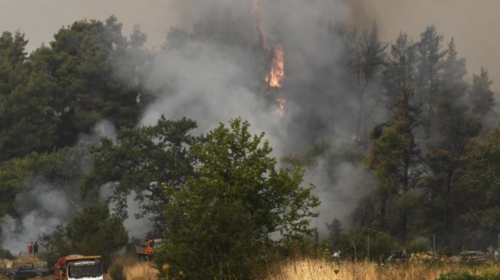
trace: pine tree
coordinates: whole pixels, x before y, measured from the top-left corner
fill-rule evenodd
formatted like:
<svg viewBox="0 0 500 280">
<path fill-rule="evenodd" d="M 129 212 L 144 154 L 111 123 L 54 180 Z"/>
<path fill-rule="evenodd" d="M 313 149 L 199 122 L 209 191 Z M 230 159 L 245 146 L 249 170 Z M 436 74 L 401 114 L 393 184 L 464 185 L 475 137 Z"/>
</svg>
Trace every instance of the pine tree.
<svg viewBox="0 0 500 280">
<path fill-rule="evenodd" d="M 365 134 L 367 130 L 366 125 L 367 118 L 371 117 L 369 112 L 374 110 L 366 106 L 369 104 L 370 99 L 377 99 L 374 95 L 378 92 L 376 89 L 378 85 L 378 77 L 385 63 L 386 56 L 385 51 L 388 45 L 381 42 L 379 36 L 378 28 L 375 24 L 370 32 L 364 31 L 360 38 L 355 38 L 354 45 L 352 67 L 355 91 L 358 108 L 356 134 L 359 138 L 365 138 Z"/>
<path fill-rule="evenodd" d="M 392 111 L 397 102 L 401 97 L 401 93 L 408 87 L 411 87 L 415 85 L 416 71 L 416 52 L 414 43 L 408 38 L 407 34 L 400 33 L 399 37 L 397 39 L 396 43 L 391 45 L 391 55 L 386 68 L 383 73 L 383 84 L 385 88 L 385 103 L 389 111 Z"/>
<path fill-rule="evenodd" d="M 472 105 L 472 113 L 481 117 L 484 117 L 491 109 L 494 103 L 493 93 L 490 88 L 490 87 L 493 82 L 489 79 L 488 71 L 482 67 L 479 75 L 473 74 L 473 82 L 472 89 L 469 94 L 469 100 Z"/>
<path fill-rule="evenodd" d="M 480 125 L 468 113 L 468 105 L 464 99 L 468 84 L 463 80 L 466 73 L 465 60 L 459 59 L 453 38 L 448 46 L 447 57 L 442 66 L 442 70 L 440 90 L 438 95 L 436 120 L 430 149 L 426 153 L 426 161 L 430 171 L 419 184 L 427 189 L 424 207 L 426 229 L 447 237 L 441 241 L 453 250 L 454 243 L 456 211 L 453 202 L 456 198 L 457 175 L 463 167 L 463 158 L 466 152 L 466 146 L 470 139 L 476 136 L 480 129 Z"/>
<path fill-rule="evenodd" d="M 416 143 L 414 133 L 419 124 L 418 117 L 420 113 L 420 108 L 411 104 L 411 100 L 414 94 L 412 89 L 404 89 L 399 100 L 395 106 L 395 113 L 388 126 L 384 127 L 379 134 L 372 132 L 373 146 L 366 160 L 367 166 L 372 170 L 378 181 L 378 191 L 381 198 L 380 207 L 380 221 L 382 227 L 387 228 L 386 219 L 386 209 L 391 198 L 395 201 L 394 208 L 396 208 L 399 214 L 399 226 L 396 231 L 403 241 L 407 236 L 408 224 L 408 220 L 412 211 L 418 204 L 419 199 L 415 187 L 423 172 L 421 161 L 421 153 L 420 149 Z"/>
<path fill-rule="evenodd" d="M 425 106 L 425 128 L 428 134 L 430 133 L 430 129 L 433 125 L 435 114 L 435 107 L 440 84 L 439 76 L 442 65 L 442 60 L 446 54 L 442 49 L 443 36 L 438 34 L 434 26 L 428 26 L 425 31 L 421 35 L 421 39 L 416 45 L 418 61 L 418 67 L 417 84 L 420 94 L 421 101 Z"/>
</svg>

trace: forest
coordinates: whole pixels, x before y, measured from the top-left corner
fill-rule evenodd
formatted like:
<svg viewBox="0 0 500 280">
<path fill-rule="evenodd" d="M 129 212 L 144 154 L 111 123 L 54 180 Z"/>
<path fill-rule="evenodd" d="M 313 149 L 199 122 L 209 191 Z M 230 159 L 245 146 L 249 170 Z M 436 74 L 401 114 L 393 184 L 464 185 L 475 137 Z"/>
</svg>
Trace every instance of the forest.
<svg viewBox="0 0 500 280">
<path fill-rule="evenodd" d="M 314 23 L 314 32 L 306 32 L 297 39 L 264 25 L 264 18 L 256 5 L 246 26 L 230 13 L 208 15 L 188 29 L 171 27 L 160 49 L 145 48 L 148 36 L 137 26 L 131 34 L 123 34 L 122 25 L 114 15 L 105 20 L 79 20 L 58 30 L 50 43 L 27 53 L 28 41 L 22 31 L 3 31 L 0 40 L 0 247 L 14 252 L 32 240 L 41 240 L 43 249 L 52 257 L 77 251 L 87 254 L 92 247 L 109 256 L 136 238 L 161 237 L 170 239 L 158 258 L 171 261 L 173 269 L 194 271 L 203 259 L 203 276 L 227 268 L 237 275 L 248 275 L 253 268 L 234 264 L 258 263 L 270 248 L 284 248 L 293 243 L 327 239 L 329 249 L 340 248 L 351 258 L 365 258 L 363 251 L 352 253 L 352 240 L 365 247 L 364 235 L 372 237 L 372 259 L 382 255 L 392 248 L 418 246 L 419 241 L 430 249 L 433 237 L 439 250 L 447 254 L 498 247 L 500 224 L 500 126 L 491 80 L 486 69 L 468 69 L 457 44 L 431 24 L 416 38 L 410 38 L 403 30 L 394 42 L 382 42 L 377 25 L 362 30 L 341 22 Z M 130 230 L 140 228 L 148 234 L 139 237 Z M 131 205 L 138 205 L 135 213 L 129 212 Z M 270 237 L 279 232 L 280 240 Z"/>
</svg>

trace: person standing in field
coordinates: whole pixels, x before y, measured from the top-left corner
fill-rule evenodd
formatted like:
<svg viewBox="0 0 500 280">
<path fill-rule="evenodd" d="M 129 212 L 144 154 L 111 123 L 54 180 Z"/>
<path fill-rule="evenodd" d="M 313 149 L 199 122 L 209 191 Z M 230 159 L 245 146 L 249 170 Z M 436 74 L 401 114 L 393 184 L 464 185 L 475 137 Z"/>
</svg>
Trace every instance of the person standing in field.
<svg viewBox="0 0 500 280">
<path fill-rule="evenodd" d="M 33 242 L 31 242 L 28 244 L 28 248 L 29 256 L 31 256 L 33 251 Z"/>
<path fill-rule="evenodd" d="M 33 255 L 35 258 L 38 254 L 38 245 L 36 241 L 33 246 L 34 253 Z"/>
</svg>

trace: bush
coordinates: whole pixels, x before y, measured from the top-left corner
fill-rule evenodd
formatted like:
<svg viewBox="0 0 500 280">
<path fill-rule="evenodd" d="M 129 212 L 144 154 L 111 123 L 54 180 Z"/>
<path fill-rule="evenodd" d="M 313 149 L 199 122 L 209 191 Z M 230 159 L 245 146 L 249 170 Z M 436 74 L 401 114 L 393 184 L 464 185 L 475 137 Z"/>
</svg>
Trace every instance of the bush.
<svg viewBox="0 0 500 280">
<path fill-rule="evenodd" d="M 8 250 L 6 249 L 0 248 L 0 258 L 5 259 L 13 260 L 15 258 L 13 254 Z"/>
<path fill-rule="evenodd" d="M 109 272 L 112 279 L 115 280 L 126 280 L 126 276 L 124 272 L 124 268 L 123 264 L 119 262 L 115 262 L 111 267 Z"/>
<path fill-rule="evenodd" d="M 428 239 L 424 238 L 417 238 L 413 240 L 408 244 L 407 249 L 408 254 L 423 253 L 427 252 L 430 250 L 429 243 Z"/>
<path fill-rule="evenodd" d="M 489 274 L 481 276 L 477 275 L 472 275 L 471 273 L 464 271 L 453 271 L 448 273 L 440 275 L 440 277 L 436 280 L 500 280 L 500 274 Z"/>
<path fill-rule="evenodd" d="M 389 233 L 366 227 L 354 232 L 352 232 L 342 235 L 340 241 L 340 245 L 343 257 L 360 260 L 368 258 L 375 261 L 382 261 L 388 258 L 392 250 L 396 249 L 397 247 L 392 241 Z M 369 257 L 368 254 L 368 247 L 369 249 Z M 369 247 L 368 244 L 368 239 L 369 241 Z"/>
</svg>

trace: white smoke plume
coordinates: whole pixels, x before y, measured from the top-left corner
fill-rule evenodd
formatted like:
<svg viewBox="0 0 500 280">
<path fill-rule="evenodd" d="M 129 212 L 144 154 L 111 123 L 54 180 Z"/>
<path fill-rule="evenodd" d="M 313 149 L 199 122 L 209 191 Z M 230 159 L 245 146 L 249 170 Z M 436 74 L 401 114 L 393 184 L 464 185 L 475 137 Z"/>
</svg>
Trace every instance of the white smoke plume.
<svg viewBox="0 0 500 280">
<path fill-rule="evenodd" d="M 1 246 L 16 255 L 23 252 L 27 252 L 27 246 L 29 242 L 35 242 L 41 234 L 45 234 L 53 232 L 57 226 L 68 222 L 77 211 L 69 200 L 64 190 L 56 188 L 46 183 L 38 185 L 30 191 L 19 195 L 16 199 L 16 204 L 21 215 L 19 220 L 8 216 L 2 224 L 1 232 L 2 234 Z"/>
<path fill-rule="evenodd" d="M 81 174 L 78 181 L 66 184 L 55 183 L 36 175 L 32 178 L 26 178 L 31 184 L 27 189 L 16 197 L 16 205 L 19 216 L 15 218 L 10 216 L 6 217 L 1 226 L 0 246 L 16 255 L 27 252 L 27 243 L 37 241 L 40 234 L 49 234 L 55 231 L 58 225 L 65 225 L 82 212 L 84 207 L 96 201 L 93 197 L 97 196 L 99 201 L 103 201 L 107 198 L 100 192 L 98 194 L 90 193 L 84 201 L 79 197 L 81 179 L 93 168 L 88 159 L 88 152 L 83 155 L 75 154 L 68 157 L 75 157 L 70 161 L 75 166 L 61 166 L 61 168 L 77 168 Z M 150 228 L 147 219 L 135 220 L 134 215 L 140 207 L 130 195 L 128 199 L 128 213 L 130 218 L 123 223 L 129 231 L 129 235 L 142 238 Z M 116 128 L 109 120 L 103 120 L 96 124 L 92 130 L 93 134 L 79 136 L 80 140 L 93 143 L 97 143 L 102 135 L 115 139 Z"/>
<path fill-rule="evenodd" d="M 341 1 L 260 0 L 260 5 L 263 21 L 263 27 L 270 44 L 282 44 L 285 50 L 285 81 L 279 95 L 286 100 L 286 110 L 283 118 L 276 115 L 274 107 L 267 107 L 259 85 L 262 78 L 256 70 L 260 63 L 249 47 L 243 47 L 239 44 L 223 44 L 194 40 L 181 49 L 164 52 L 158 55 L 151 73 L 145 83 L 146 89 L 157 93 L 157 101 L 146 110 L 139 125 L 154 125 L 161 114 L 171 119 L 187 117 L 197 121 L 199 128 L 194 134 L 204 133 L 216 127 L 219 122 L 227 123 L 230 119 L 239 117 L 250 122 L 253 134 L 264 131 L 274 150 L 273 155 L 279 158 L 288 154 L 301 154 L 319 139 L 347 140 L 352 134 L 355 124 L 354 109 L 346 101 L 341 108 L 338 101 L 349 95 L 341 86 L 341 77 L 338 62 L 345 53 L 340 44 L 340 38 L 328 36 L 327 28 L 330 23 L 345 21 L 349 16 L 349 8 Z M 317 186 L 315 193 L 322 201 L 320 217 L 313 223 L 324 232 L 326 224 L 336 217 L 348 225 L 350 215 L 364 192 L 366 173 L 359 168 L 342 164 L 332 177 L 329 171 L 320 164 L 307 174 L 304 183 L 312 183 Z M 250 37 L 250 44 L 258 45 L 258 39 L 251 14 L 251 1 L 216 0 L 202 1 L 188 0 L 179 5 L 186 20 L 180 23 L 184 26 L 212 18 L 219 19 L 232 16 L 235 26 L 244 41 Z"/>
</svg>

